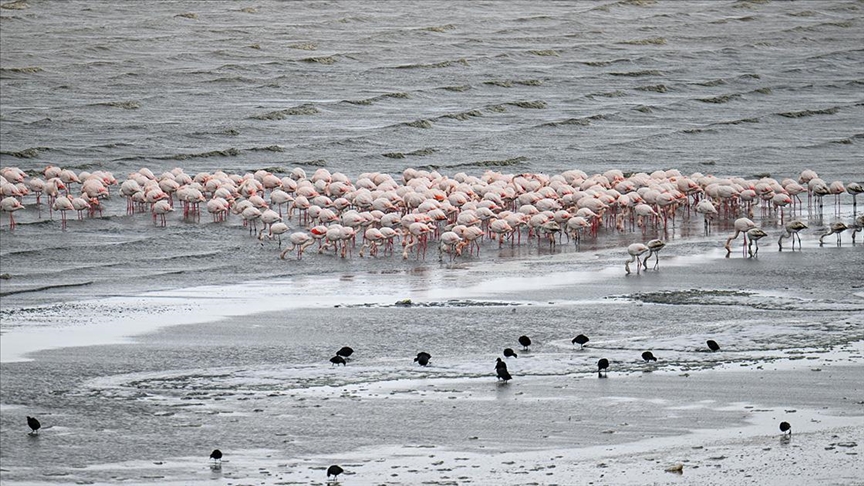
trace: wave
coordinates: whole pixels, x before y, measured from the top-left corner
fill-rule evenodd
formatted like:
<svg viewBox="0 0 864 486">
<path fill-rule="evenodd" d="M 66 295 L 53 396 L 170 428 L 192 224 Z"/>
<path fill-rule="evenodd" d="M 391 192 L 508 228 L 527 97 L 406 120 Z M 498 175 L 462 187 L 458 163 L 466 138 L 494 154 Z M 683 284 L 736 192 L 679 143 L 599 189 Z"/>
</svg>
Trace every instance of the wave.
<svg viewBox="0 0 864 486">
<path fill-rule="evenodd" d="M 534 79 L 528 79 L 526 80 L 496 80 L 484 81 L 483 84 L 486 85 L 499 87 L 510 88 L 514 85 L 531 86 L 539 86 L 543 84 L 542 80 Z"/>
<path fill-rule="evenodd" d="M 411 122 L 405 122 L 395 125 L 398 126 L 405 126 L 409 127 L 414 128 L 428 129 L 433 127 L 432 123 L 428 120 L 423 119 L 419 119 Z"/>
<path fill-rule="evenodd" d="M 296 43 L 285 46 L 291 49 L 304 50 L 309 51 L 313 51 L 317 50 L 317 44 L 310 42 L 299 42 L 301 43 Z"/>
<path fill-rule="evenodd" d="M 595 97 L 610 98 L 615 98 L 628 96 L 626 92 L 619 90 L 614 91 L 601 93 L 592 93 L 584 96 L 589 99 L 594 99 Z"/>
<path fill-rule="evenodd" d="M 319 57 L 309 57 L 300 59 L 301 62 L 310 63 L 314 63 L 326 65 L 331 65 L 337 62 L 337 59 L 333 56 L 321 56 Z"/>
<path fill-rule="evenodd" d="M 744 123 L 759 123 L 759 117 L 755 118 L 746 118 L 728 121 L 715 122 L 711 125 L 738 125 Z"/>
<path fill-rule="evenodd" d="M 658 84 L 656 85 L 652 85 L 637 87 L 634 89 L 641 91 L 648 91 L 662 93 L 666 93 L 667 89 L 666 85 L 662 84 Z"/>
<path fill-rule="evenodd" d="M 655 76 L 663 76 L 662 72 L 658 70 L 643 70 L 639 71 L 619 72 L 612 72 L 606 73 L 612 76 L 632 77 Z"/>
<path fill-rule="evenodd" d="M 728 83 L 724 80 L 719 78 L 714 80 L 692 83 L 695 85 L 699 86 L 710 87 L 719 86 L 727 84 Z"/>
<path fill-rule="evenodd" d="M 723 104 L 728 102 L 734 100 L 741 98 L 743 96 L 740 94 L 729 94 L 708 98 L 698 98 L 695 100 L 705 103 Z"/>
<path fill-rule="evenodd" d="M 820 110 L 807 110 L 777 113 L 777 115 L 782 116 L 788 118 L 799 118 L 817 115 L 831 115 L 835 114 L 839 111 L 839 107 L 833 107 Z"/>
<path fill-rule="evenodd" d="M 157 160 L 184 160 L 196 158 L 223 157 L 232 157 L 241 155 L 241 150 L 232 147 L 224 150 L 214 150 L 200 153 L 182 154 L 177 154 L 168 156 L 152 157 Z"/>
<path fill-rule="evenodd" d="M 18 151 L 0 151 L 0 154 L 4 155 L 8 155 L 17 158 L 21 158 L 26 159 L 35 158 L 39 156 L 45 152 L 53 151 L 54 149 L 47 147 L 33 147 Z"/>
<path fill-rule="evenodd" d="M 478 117 L 483 116 L 481 112 L 477 110 L 470 110 L 470 111 L 442 115 L 436 118 L 439 119 L 453 119 L 463 121 L 470 119 L 474 117 Z"/>
<path fill-rule="evenodd" d="M 559 54 L 556 50 L 552 49 L 549 49 L 545 50 L 529 50 L 528 53 L 536 55 L 545 57 L 546 56 L 553 56 L 558 58 Z"/>
<path fill-rule="evenodd" d="M 440 26 L 434 26 L 424 27 L 416 29 L 418 31 L 426 31 L 430 32 L 443 33 L 451 30 L 455 30 L 457 27 L 453 24 L 447 24 Z"/>
<path fill-rule="evenodd" d="M 392 93 L 387 93 L 374 97 L 361 100 L 343 100 L 343 102 L 355 105 L 370 105 L 378 101 L 379 101 L 391 98 L 402 99 L 406 99 L 410 98 L 409 93 L 399 92 Z"/>
<path fill-rule="evenodd" d="M 461 85 L 457 86 L 447 86 L 439 88 L 437 89 L 441 89 L 454 92 L 462 92 L 470 90 L 472 87 L 469 85 Z"/>
<path fill-rule="evenodd" d="M 435 165 L 420 166 L 419 169 L 427 170 L 454 169 L 470 167 L 506 167 L 515 166 L 523 163 L 529 161 L 529 158 L 522 156 L 500 160 L 489 160 L 463 163 L 459 164 L 443 166 Z"/>
<path fill-rule="evenodd" d="M 657 37 L 655 38 L 641 39 L 637 40 L 623 41 L 619 42 L 619 44 L 632 45 L 666 45 L 667 41 L 664 37 Z"/>
<path fill-rule="evenodd" d="M 290 116 L 311 115 L 319 113 L 319 110 L 312 105 L 308 104 L 304 104 L 299 106 L 283 110 L 272 111 L 265 114 L 252 116 L 249 118 L 259 120 L 283 120 Z"/>
<path fill-rule="evenodd" d="M 586 126 L 590 125 L 592 121 L 603 120 L 608 120 L 611 116 L 608 114 L 596 114 L 580 118 L 569 118 L 564 120 L 547 122 L 538 125 L 538 127 L 575 126 Z"/>
<path fill-rule="evenodd" d="M 4 297 L 17 294 L 26 293 L 38 292 L 46 290 L 51 290 L 61 288 L 79 287 L 91 285 L 95 282 L 91 281 L 87 281 L 87 282 L 64 284 L 58 284 L 22 289 L 6 291 L 7 292 L 0 292 L 0 297 Z"/>
<path fill-rule="evenodd" d="M 616 59 L 607 61 L 581 61 L 582 64 L 593 67 L 603 67 L 618 63 L 627 62 L 632 62 L 631 59 L 625 58 Z"/>
<path fill-rule="evenodd" d="M 403 159 L 409 156 L 424 156 L 431 155 L 439 151 L 433 148 L 425 148 L 406 153 L 398 152 L 385 153 L 381 155 L 388 158 L 399 159 Z"/>
<path fill-rule="evenodd" d="M 43 68 L 36 66 L 26 66 L 28 67 L 8 68 L 0 68 L 0 75 L 8 73 L 14 73 L 31 74 L 38 73 L 44 71 Z"/>
<path fill-rule="evenodd" d="M 463 58 L 459 59 L 454 61 L 443 61 L 436 63 L 415 64 L 411 64 L 395 66 L 395 69 L 415 69 L 432 68 L 436 69 L 449 67 L 455 65 L 470 66 L 467 60 Z"/>
<path fill-rule="evenodd" d="M 95 103 L 88 106 L 104 106 L 120 108 L 130 110 L 139 109 L 141 105 L 138 101 L 130 100 L 132 101 L 119 101 L 103 102 Z"/>
</svg>

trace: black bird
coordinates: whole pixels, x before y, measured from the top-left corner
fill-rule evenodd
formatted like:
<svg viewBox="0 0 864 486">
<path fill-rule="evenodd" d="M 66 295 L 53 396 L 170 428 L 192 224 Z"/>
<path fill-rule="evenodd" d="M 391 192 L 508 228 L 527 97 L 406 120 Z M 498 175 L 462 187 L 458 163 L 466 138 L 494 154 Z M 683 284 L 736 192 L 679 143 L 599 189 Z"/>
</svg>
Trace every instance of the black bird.
<svg viewBox="0 0 864 486">
<path fill-rule="evenodd" d="M 422 366 L 427 366 L 430 359 L 431 359 L 431 355 L 425 352 L 421 352 L 417 354 L 417 355 L 414 359 L 414 361 L 419 363 Z"/>
<path fill-rule="evenodd" d="M 350 357 L 353 353 L 354 351 L 351 347 L 345 346 L 338 351 L 337 351 L 336 355 L 341 357 L 346 358 Z"/>
<path fill-rule="evenodd" d="M 791 425 L 787 422 L 786 421 L 782 421 L 779 426 L 780 429 L 784 434 L 787 433 L 791 436 L 792 432 L 791 429 Z"/>
<path fill-rule="evenodd" d="M 523 346 L 523 350 L 527 350 L 528 348 L 531 344 L 531 339 L 527 336 L 523 335 L 518 338 L 519 343 Z"/>
<path fill-rule="evenodd" d="M 344 472 L 343 468 L 337 465 L 331 465 L 327 470 L 327 478 L 329 479 L 331 475 L 336 479 L 338 475 Z"/>
<path fill-rule="evenodd" d="M 497 358 L 496 366 L 496 370 L 498 378 L 504 381 L 505 383 L 513 378 L 508 371 L 506 363 L 499 358 Z"/>
<path fill-rule="evenodd" d="M 712 352 L 717 352 L 720 348 L 716 341 L 712 340 L 708 340 L 706 343 L 709 348 Z"/>
<path fill-rule="evenodd" d="M 346 360 L 341 356 L 338 355 L 333 357 L 329 360 L 333 365 L 337 365 L 342 364 L 344 367 L 346 364 Z"/>
<path fill-rule="evenodd" d="M 506 357 L 512 357 L 516 358 L 518 357 L 517 353 L 515 353 L 513 349 L 509 348 L 505 348 L 502 354 Z"/>
<path fill-rule="evenodd" d="M 642 359 L 646 362 L 653 361 L 657 362 L 657 359 L 653 354 L 651 351 L 646 351 L 642 353 Z"/>
<path fill-rule="evenodd" d="M 604 358 L 601 358 L 598 362 L 598 377 L 603 377 L 602 371 L 606 370 L 608 372 L 609 363 L 608 359 Z"/>
<path fill-rule="evenodd" d="M 30 434 L 35 434 L 41 427 L 41 425 L 39 421 L 34 417 L 27 416 L 27 422 L 28 426 L 32 429 Z"/>
<path fill-rule="evenodd" d="M 217 461 L 221 462 L 222 456 L 223 458 L 223 453 L 218 449 L 214 449 L 211 453 L 209 457 L 215 461 Z"/>
<path fill-rule="evenodd" d="M 582 349 L 587 342 L 589 342 L 589 338 L 583 334 L 576 336 L 572 341 L 573 344 L 578 344 L 580 345 L 580 349 Z"/>
</svg>

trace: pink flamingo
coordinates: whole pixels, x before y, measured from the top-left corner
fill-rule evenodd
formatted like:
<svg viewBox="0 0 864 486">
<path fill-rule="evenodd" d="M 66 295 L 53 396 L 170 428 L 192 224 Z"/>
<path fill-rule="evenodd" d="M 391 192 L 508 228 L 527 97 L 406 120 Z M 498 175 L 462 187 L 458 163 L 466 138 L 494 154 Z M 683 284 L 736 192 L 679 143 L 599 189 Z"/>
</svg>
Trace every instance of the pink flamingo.
<svg viewBox="0 0 864 486">
<path fill-rule="evenodd" d="M 739 234 L 744 233 L 744 243 L 743 248 L 744 254 L 746 257 L 747 247 L 747 231 L 756 227 L 756 224 L 751 220 L 747 218 L 739 218 L 734 223 L 735 233 L 728 238 L 724 247 L 727 251 L 727 259 L 731 253 L 731 242 L 737 238 Z"/>
<path fill-rule="evenodd" d="M 165 199 L 162 199 L 155 202 L 152 207 L 151 210 L 153 218 L 155 225 L 157 218 L 157 216 L 161 218 L 160 221 L 161 222 L 160 226 L 164 227 L 167 226 L 166 218 L 166 214 L 175 211 L 169 201 Z"/>
<path fill-rule="evenodd" d="M 53 210 L 60 211 L 62 220 L 61 227 L 65 231 L 67 222 L 66 211 L 74 210 L 74 206 L 68 197 L 63 195 L 56 197 L 52 206 Z"/>
<path fill-rule="evenodd" d="M 0 208 L 4 212 L 9 212 L 10 222 L 9 227 L 10 231 L 13 231 L 16 225 L 13 214 L 14 212 L 24 208 L 23 204 L 14 197 L 9 197 L 4 198 L 0 203 Z"/>
<path fill-rule="evenodd" d="M 280 259 L 285 259 L 285 255 L 293 250 L 297 249 L 297 259 L 300 260 L 305 249 L 309 246 L 314 243 L 314 239 L 308 233 L 302 232 L 295 232 L 288 237 L 292 244 L 280 253 Z"/>
</svg>

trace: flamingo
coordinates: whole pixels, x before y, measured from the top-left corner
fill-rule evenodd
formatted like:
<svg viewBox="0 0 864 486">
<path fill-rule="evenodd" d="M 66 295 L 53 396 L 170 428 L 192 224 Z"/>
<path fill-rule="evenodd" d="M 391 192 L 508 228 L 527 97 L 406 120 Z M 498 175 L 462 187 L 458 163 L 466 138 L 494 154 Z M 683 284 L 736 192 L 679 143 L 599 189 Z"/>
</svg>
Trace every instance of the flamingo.
<svg viewBox="0 0 864 486">
<path fill-rule="evenodd" d="M 781 234 L 778 240 L 778 245 L 781 251 L 783 250 L 782 239 L 792 237 L 792 249 L 794 250 L 796 235 L 799 243 L 799 251 L 801 248 L 801 239 L 798 232 L 809 227 L 807 225 L 799 220 L 794 220 L 785 224 L 785 230 L 783 234 Z"/>
<path fill-rule="evenodd" d="M 704 218 L 704 226 L 706 236 L 709 232 L 710 224 L 710 220 L 718 214 L 717 209 L 713 203 L 707 199 L 703 199 L 695 206 L 695 211 L 700 214 L 703 214 Z"/>
<path fill-rule="evenodd" d="M 10 222 L 9 227 L 10 231 L 14 230 L 16 224 L 13 215 L 14 211 L 17 211 L 21 209 L 24 209 L 24 205 L 15 197 L 10 196 L 5 198 L 0 201 L 0 208 L 4 212 L 9 212 Z"/>
<path fill-rule="evenodd" d="M 856 217 L 853 224 L 852 231 L 852 242 L 855 246 L 856 234 L 864 229 L 864 214 L 863 214 Z"/>
<path fill-rule="evenodd" d="M 851 182 L 846 185 L 846 192 L 852 196 L 853 200 L 853 215 L 857 213 L 857 196 L 863 192 L 864 192 L 864 187 L 861 183 L 855 182 Z"/>
<path fill-rule="evenodd" d="M 288 225 L 281 221 L 273 223 L 269 226 L 269 232 L 267 236 L 271 241 L 275 235 L 278 241 L 278 246 L 281 250 L 281 235 L 289 231 Z M 258 238 L 259 240 L 263 240 L 265 227 L 259 231 Z"/>
<path fill-rule="evenodd" d="M 280 253 L 280 259 L 285 259 L 285 255 L 293 250 L 297 249 L 297 259 L 300 260 L 305 249 L 305 248 L 314 243 L 314 239 L 308 233 L 302 232 L 296 232 L 290 235 L 289 239 L 292 244 Z"/>
<path fill-rule="evenodd" d="M 739 218 L 734 223 L 735 233 L 727 239 L 725 246 L 724 246 L 727 251 L 727 259 L 731 253 L 731 241 L 735 240 L 739 234 L 744 233 L 744 240 L 743 251 L 746 256 L 747 244 L 747 231 L 756 227 L 756 224 L 751 220 L 747 218 Z"/>
<path fill-rule="evenodd" d="M 748 252 L 751 258 L 756 256 L 758 253 L 758 241 L 768 235 L 760 228 L 756 227 L 749 230 L 746 233 L 750 240 L 747 246 Z M 751 245 L 755 243 L 756 248 L 755 252 L 751 250 Z"/>
<path fill-rule="evenodd" d="M 52 209 L 56 210 L 61 212 L 61 218 L 62 222 L 61 226 L 64 231 L 66 228 L 66 224 L 67 220 L 66 215 L 66 211 L 74 210 L 74 206 L 68 197 L 63 195 L 56 197 L 52 205 Z"/>
<path fill-rule="evenodd" d="M 629 245 L 627 250 L 632 259 L 625 261 L 625 266 L 626 274 L 629 275 L 630 273 L 630 263 L 636 261 L 637 265 L 637 274 L 639 273 L 642 263 L 638 257 L 651 250 L 647 245 L 640 243 L 635 243 L 630 245 Z"/>
<path fill-rule="evenodd" d="M 161 199 L 153 204 L 151 211 L 153 216 L 154 223 L 155 225 L 158 216 L 161 222 L 160 226 L 164 227 L 167 226 L 166 218 L 166 214 L 175 210 L 173 208 L 169 200 Z"/>
<path fill-rule="evenodd" d="M 841 233 L 849 228 L 845 223 L 841 222 L 836 222 L 831 224 L 828 232 L 820 236 L 819 240 L 820 246 L 822 246 L 824 237 L 828 236 L 832 234 L 837 234 L 837 246 L 841 246 Z"/>
<path fill-rule="evenodd" d="M 661 240 L 657 239 L 653 239 L 646 243 L 649 249 L 649 254 L 645 257 L 643 261 L 644 269 L 646 270 L 648 269 L 647 264 L 648 259 L 653 255 L 655 256 L 655 264 L 654 269 L 656 270 L 659 265 L 659 258 L 658 254 L 667 244 Z"/>
</svg>

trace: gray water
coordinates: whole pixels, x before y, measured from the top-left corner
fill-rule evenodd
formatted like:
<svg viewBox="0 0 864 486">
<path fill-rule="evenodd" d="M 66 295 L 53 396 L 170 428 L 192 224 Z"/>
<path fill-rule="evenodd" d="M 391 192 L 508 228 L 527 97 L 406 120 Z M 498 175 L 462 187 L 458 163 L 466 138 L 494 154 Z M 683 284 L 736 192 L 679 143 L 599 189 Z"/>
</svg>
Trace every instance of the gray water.
<svg viewBox="0 0 864 486">
<path fill-rule="evenodd" d="M 26 356 L 33 361 L 2 363 L 1 457 L 4 481 L 113 482 L 210 479 L 203 460 L 214 446 L 236 456 L 261 448 L 273 457 L 232 466 L 245 478 L 301 455 L 347 457 L 358 447 L 386 444 L 450 447 L 457 450 L 539 449 L 626 442 L 741 419 L 725 410 L 681 412 L 674 425 L 654 402 L 609 403 L 610 395 L 649 399 L 682 392 L 686 400 L 745 401 L 788 407 L 839 407 L 841 414 L 861 411 L 841 398 L 860 381 L 860 367 L 832 374 L 840 386 L 810 395 L 772 383 L 748 382 L 739 396 L 724 395 L 725 373 L 709 373 L 685 392 L 662 375 L 751 366 L 781 358 L 834 359 L 830 351 L 864 339 L 860 272 L 861 246 L 819 247 L 815 235 L 836 217 L 810 215 L 802 252 L 776 252 L 777 217 L 756 219 L 772 236 L 754 260 L 719 250 L 730 222 L 705 237 L 699 220 L 677 221 L 658 270 L 624 278 L 622 245 L 656 236 L 602 230 L 599 239 L 549 248 L 526 245 L 498 250 L 493 243 L 456 263 L 389 257 L 344 259 L 311 253 L 301 261 L 279 260 L 275 242 L 258 242 L 234 216 L 227 224 L 185 220 L 173 213 L 166 228 L 155 227 L 148 214 L 126 215 L 122 198 L 108 200 L 103 217 L 69 222 L 67 229 L 30 195 L 14 232 L 0 228 L 0 318 L 3 334 L 71 329 L 86 335 L 90 321 L 147 311 L 148 290 L 185 297 L 179 289 L 211 284 L 216 289 L 263 288 L 245 313 L 178 327 L 174 307 L 152 316 L 161 326 L 127 344 L 55 349 Z M 640 2 L 276 2 L 40 3 L 5 3 L 0 12 L 0 164 L 38 173 L 49 164 L 80 171 L 109 170 L 120 180 L 136 169 L 246 172 L 325 168 L 355 177 L 364 172 L 400 173 L 409 167 L 478 175 L 489 169 L 508 173 L 669 169 L 723 176 L 793 178 L 808 167 L 827 180 L 863 180 L 861 143 L 864 136 L 864 28 L 861 2 Z M 524 332 L 535 337 L 535 348 L 510 363 L 516 378 L 509 388 L 494 385 L 493 358 Z M 350 366 L 334 370 L 325 359 L 346 343 L 359 350 Z M 654 374 L 616 382 L 613 375 L 643 376 L 643 349 L 653 349 L 662 358 Z M 291 309 L 267 312 L 258 307 L 281 297 L 266 286 L 290 288 Z M 23 416 L 37 414 L 46 426 L 38 438 L 27 436 Z M 594 380 L 598 357 L 614 361 L 610 380 Z M 424 348 L 433 355 L 433 368 L 411 367 L 411 357 Z M 580 331 L 592 336 L 588 350 L 578 353 L 569 340 Z M 703 351 L 707 338 L 716 338 L 729 353 L 721 356 Z M 140 308 L 117 308 L 113 298 L 141 298 Z M 391 293 L 425 305 L 393 308 Z M 624 435 L 601 433 L 625 420 L 634 424 Z M 427 297 L 442 289 L 465 298 Z M 501 277 L 504 283 L 490 290 L 475 290 Z M 852 215 L 847 195 L 840 216 Z M 304 309 L 304 301 L 331 305 Z"/>
</svg>

